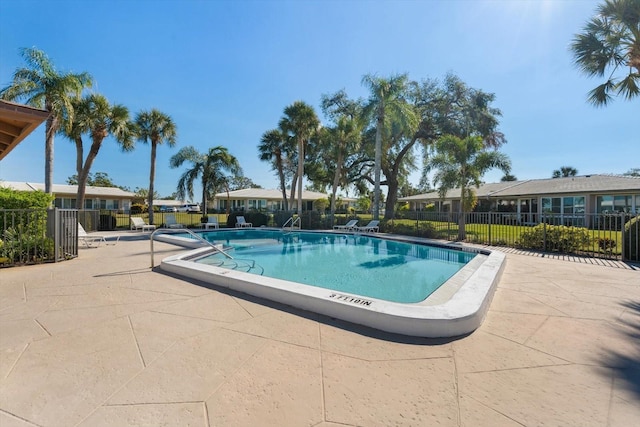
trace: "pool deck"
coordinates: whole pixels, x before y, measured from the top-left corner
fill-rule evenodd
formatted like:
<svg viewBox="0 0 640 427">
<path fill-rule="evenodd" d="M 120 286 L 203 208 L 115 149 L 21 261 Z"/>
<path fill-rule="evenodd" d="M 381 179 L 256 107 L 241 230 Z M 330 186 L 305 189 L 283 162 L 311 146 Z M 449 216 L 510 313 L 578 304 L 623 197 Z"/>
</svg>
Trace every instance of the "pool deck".
<svg viewBox="0 0 640 427">
<path fill-rule="evenodd" d="M 0 270 L 0 426 L 341 426 L 597 426 L 608 427 L 640 425 L 640 271 L 615 262 L 609 267 L 508 252 L 505 270 L 483 325 L 469 336 L 452 339 L 418 339 L 383 333 L 226 290 L 213 289 L 150 270 L 148 233 L 125 233 L 117 245 L 81 250 L 78 260 Z M 181 250 L 164 243 L 156 243 L 156 262 Z"/>
</svg>

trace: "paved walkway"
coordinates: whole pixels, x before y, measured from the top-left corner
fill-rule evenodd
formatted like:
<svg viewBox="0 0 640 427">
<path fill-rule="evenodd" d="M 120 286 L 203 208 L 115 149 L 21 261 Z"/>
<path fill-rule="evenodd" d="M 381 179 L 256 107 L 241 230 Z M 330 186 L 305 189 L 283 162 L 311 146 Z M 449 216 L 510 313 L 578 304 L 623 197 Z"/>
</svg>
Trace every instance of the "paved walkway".
<svg viewBox="0 0 640 427">
<path fill-rule="evenodd" d="M 607 427 L 640 425 L 640 272 L 508 253 L 506 269 L 484 325 L 469 336 L 451 340 L 430 340 L 388 335 L 243 295 L 208 288 L 149 270 L 149 242 L 122 240 L 117 245 L 81 250 L 79 258 L 68 262 L 0 270 L 0 426 L 354 426 L 590 426 Z M 175 247 L 157 243 L 158 259 L 175 252 Z"/>
</svg>

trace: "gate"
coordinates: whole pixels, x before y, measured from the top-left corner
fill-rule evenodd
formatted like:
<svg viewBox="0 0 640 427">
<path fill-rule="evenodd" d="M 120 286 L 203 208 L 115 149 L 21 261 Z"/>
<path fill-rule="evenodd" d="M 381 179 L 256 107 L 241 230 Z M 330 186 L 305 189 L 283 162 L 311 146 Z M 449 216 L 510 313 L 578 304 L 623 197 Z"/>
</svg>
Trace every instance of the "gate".
<svg viewBox="0 0 640 427">
<path fill-rule="evenodd" d="M 55 208 L 48 210 L 47 231 L 47 235 L 53 238 L 55 245 L 55 262 L 67 259 L 78 257 L 78 211 L 74 209 L 61 209 Z"/>
</svg>

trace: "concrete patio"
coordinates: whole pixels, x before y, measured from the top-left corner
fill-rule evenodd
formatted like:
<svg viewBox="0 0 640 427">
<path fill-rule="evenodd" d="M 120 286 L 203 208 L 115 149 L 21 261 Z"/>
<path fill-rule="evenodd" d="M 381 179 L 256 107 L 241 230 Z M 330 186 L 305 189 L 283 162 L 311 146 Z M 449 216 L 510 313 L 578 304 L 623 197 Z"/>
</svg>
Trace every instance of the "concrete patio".
<svg viewBox="0 0 640 427">
<path fill-rule="evenodd" d="M 128 232 L 117 245 L 81 250 L 78 259 L 66 262 L 0 270 L 0 426 L 393 426 L 621 426 L 640 425 L 640 270 L 594 265 L 509 253 L 504 274 L 484 324 L 470 336 L 443 340 L 418 339 L 385 334 L 229 291 L 213 289 L 150 270 L 149 241 Z M 177 251 L 174 246 L 156 243 L 156 261 Z"/>
</svg>

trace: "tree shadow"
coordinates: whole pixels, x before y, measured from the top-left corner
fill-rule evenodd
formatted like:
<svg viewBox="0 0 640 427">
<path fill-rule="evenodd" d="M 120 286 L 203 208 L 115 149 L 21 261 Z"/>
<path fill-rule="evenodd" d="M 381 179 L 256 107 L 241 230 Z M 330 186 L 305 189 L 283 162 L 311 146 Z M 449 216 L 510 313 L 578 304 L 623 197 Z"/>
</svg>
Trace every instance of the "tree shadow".
<svg viewBox="0 0 640 427">
<path fill-rule="evenodd" d="M 615 332 L 626 337 L 635 347 L 633 352 L 621 352 L 612 347 L 608 353 L 601 362 L 603 366 L 611 368 L 615 379 L 621 380 L 622 386 L 634 394 L 640 400 L 640 301 L 626 301 L 619 304 L 628 310 L 632 315 L 630 320 L 622 319 L 615 328 Z"/>
</svg>

